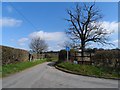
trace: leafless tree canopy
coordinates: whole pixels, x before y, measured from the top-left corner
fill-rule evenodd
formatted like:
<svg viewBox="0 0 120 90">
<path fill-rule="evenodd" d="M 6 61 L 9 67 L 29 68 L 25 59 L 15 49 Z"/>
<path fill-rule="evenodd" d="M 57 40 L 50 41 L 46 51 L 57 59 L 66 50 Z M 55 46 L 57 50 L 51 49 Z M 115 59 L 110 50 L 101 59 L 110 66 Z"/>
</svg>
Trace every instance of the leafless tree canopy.
<svg viewBox="0 0 120 90">
<path fill-rule="evenodd" d="M 108 42 L 108 34 L 107 30 L 102 27 L 102 23 L 99 21 L 102 17 L 101 13 L 100 15 L 100 10 L 99 10 L 95 7 L 95 3 L 91 4 L 93 5 L 82 3 L 84 4 L 80 6 L 77 4 L 74 10 L 67 10 L 67 13 L 69 16 L 69 18 L 64 20 L 67 20 L 70 26 L 69 27 L 67 31 L 65 32 L 69 35 L 67 36 L 70 36 L 70 39 L 74 41 L 74 43 L 78 43 L 77 44 L 79 43 L 79 47 L 80 47 L 82 51 L 82 56 L 86 45 L 90 42 L 95 42 L 99 43 L 103 45 L 107 44 L 111 44 L 109 43 Z"/>
<path fill-rule="evenodd" d="M 46 51 L 48 47 L 47 43 L 44 41 L 46 40 L 44 40 L 39 37 L 36 37 L 32 39 L 29 46 L 30 48 L 31 50 L 32 48 L 32 51 L 38 54 L 40 54 L 42 52 Z"/>
</svg>

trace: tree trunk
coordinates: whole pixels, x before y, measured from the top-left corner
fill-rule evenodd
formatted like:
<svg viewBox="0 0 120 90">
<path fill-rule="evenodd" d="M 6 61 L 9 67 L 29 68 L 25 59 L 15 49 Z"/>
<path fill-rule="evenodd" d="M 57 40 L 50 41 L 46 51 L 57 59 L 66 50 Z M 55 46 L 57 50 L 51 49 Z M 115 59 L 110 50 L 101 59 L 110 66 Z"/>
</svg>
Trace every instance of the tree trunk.
<svg viewBox="0 0 120 90">
<path fill-rule="evenodd" d="M 81 49 L 81 55 L 82 59 L 81 57 L 82 61 L 82 65 L 84 61 L 84 49 Z"/>
<path fill-rule="evenodd" d="M 39 53 L 37 53 L 37 59 L 39 59 Z"/>
<path fill-rule="evenodd" d="M 82 63 L 83 65 L 84 59 L 84 54 L 85 46 L 84 42 L 80 43 L 82 44 L 81 47 L 81 51 Z"/>
</svg>

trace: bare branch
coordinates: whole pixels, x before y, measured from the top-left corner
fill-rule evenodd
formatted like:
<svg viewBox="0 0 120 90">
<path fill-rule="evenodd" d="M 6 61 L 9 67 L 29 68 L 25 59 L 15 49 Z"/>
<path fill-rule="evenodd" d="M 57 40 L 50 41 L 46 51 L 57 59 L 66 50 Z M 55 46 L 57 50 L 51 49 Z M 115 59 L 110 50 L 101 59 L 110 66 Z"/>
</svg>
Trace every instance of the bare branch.
<svg viewBox="0 0 120 90">
<path fill-rule="evenodd" d="M 31 50 L 32 49 L 34 52 L 39 53 L 40 53 L 47 50 L 48 46 L 46 42 L 44 41 L 46 40 L 44 40 L 39 37 L 36 37 L 32 39 L 29 46 Z"/>
<path fill-rule="evenodd" d="M 75 41 L 79 42 L 79 45 L 82 51 L 82 55 L 83 54 L 86 44 L 88 44 L 90 42 L 94 42 L 99 43 L 103 45 L 108 44 L 110 45 L 112 43 L 109 43 L 107 37 L 109 33 L 108 34 L 107 30 L 102 27 L 102 23 L 99 22 L 99 21 L 102 17 L 101 13 L 100 15 L 100 10 L 96 9 L 95 5 L 95 1 L 92 5 L 89 5 L 85 3 L 84 4 L 83 6 L 79 6 L 78 4 L 76 5 L 75 10 L 67 10 L 67 14 L 69 15 L 69 19 L 66 19 L 70 25 L 67 31 L 67 33 L 72 41 Z M 75 43 L 77 42 L 73 42 Z"/>
</svg>

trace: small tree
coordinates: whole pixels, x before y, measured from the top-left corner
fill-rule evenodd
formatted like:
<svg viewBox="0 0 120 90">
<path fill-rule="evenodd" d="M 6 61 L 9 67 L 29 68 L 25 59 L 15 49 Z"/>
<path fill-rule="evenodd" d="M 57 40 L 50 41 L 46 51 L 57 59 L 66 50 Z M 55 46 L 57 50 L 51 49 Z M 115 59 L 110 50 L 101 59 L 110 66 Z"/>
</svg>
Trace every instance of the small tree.
<svg viewBox="0 0 120 90">
<path fill-rule="evenodd" d="M 47 50 L 48 46 L 46 42 L 44 41 L 46 40 L 44 40 L 39 37 L 34 37 L 36 38 L 32 38 L 32 39 L 29 46 L 30 48 L 30 50 L 31 48 L 33 52 L 37 53 L 37 57 L 38 59 L 38 55 L 43 52 Z"/>
<path fill-rule="evenodd" d="M 102 18 L 102 15 L 101 15 L 99 10 L 96 8 L 95 7 L 95 3 L 91 4 L 93 5 L 87 4 L 84 3 L 84 4 L 80 6 L 77 4 L 74 10 L 67 10 L 67 14 L 69 15 L 69 18 L 64 20 L 67 20 L 70 26 L 69 27 L 67 31 L 66 32 L 72 41 L 77 45 L 79 45 L 75 47 L 79 47 L 81 50 L 82 61 L 83 63 L 84 52 L 86 45 L 91 42 L 95 42 L 99 43 L 103 45 L 107 44 L 111 44 L 112 43 L 108 43 L 108 34 L 111 32 L 109 32 L 104 28 L 102 27 L 102 23 L 98 21 Z"/>
</svg>

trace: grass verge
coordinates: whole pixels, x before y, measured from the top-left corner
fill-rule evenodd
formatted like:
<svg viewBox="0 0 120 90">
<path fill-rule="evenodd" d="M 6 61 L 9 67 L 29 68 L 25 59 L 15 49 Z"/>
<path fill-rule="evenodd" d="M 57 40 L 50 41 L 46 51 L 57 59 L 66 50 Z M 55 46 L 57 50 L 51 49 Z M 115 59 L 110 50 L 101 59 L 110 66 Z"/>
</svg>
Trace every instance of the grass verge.
<svg viewBox="0 0 120 90">
<path fill-rule="evenodd" d="M 2 76 L 2 66 L 0 64 L 0 79 Z"/>
<path fill-rule="evenodd" d="M 58 57 L 54 57 L 50 58 L 46 58 L 48 62 L 57 62 L 58 61 Z"/>
<path fill-rule="evenodd" d="M 80 74 L 83 75 L 91 76 L 98 77 L 109 78 L 113 78 L 117 79 L 120 78 L 120 75 L 119 77 L 118 72 L 112 71 L 109 69 L 101 67 L 98 67 L 90 65 L 83 65 L 75 64 L 68 62 L 63 62 L 58 64 L 57 65 L 57 66 L 65 69 L 73 72 L 74 73 Z"/>
<path fill-rule="evenodd" d="M 46 62 L 46 59 L 40 59 L 42 60 L 37 60 L 29 62 L 28 61 L 26 62 L 21 62 L 14 64 L 3 65 L 2 68 L 2 77 L 5 77 L 11 74 L 13 74 L 17 72 L 19 72 L 25 69 L 29 68 L 38 64 L 40 64 Z"/>
</svg>

